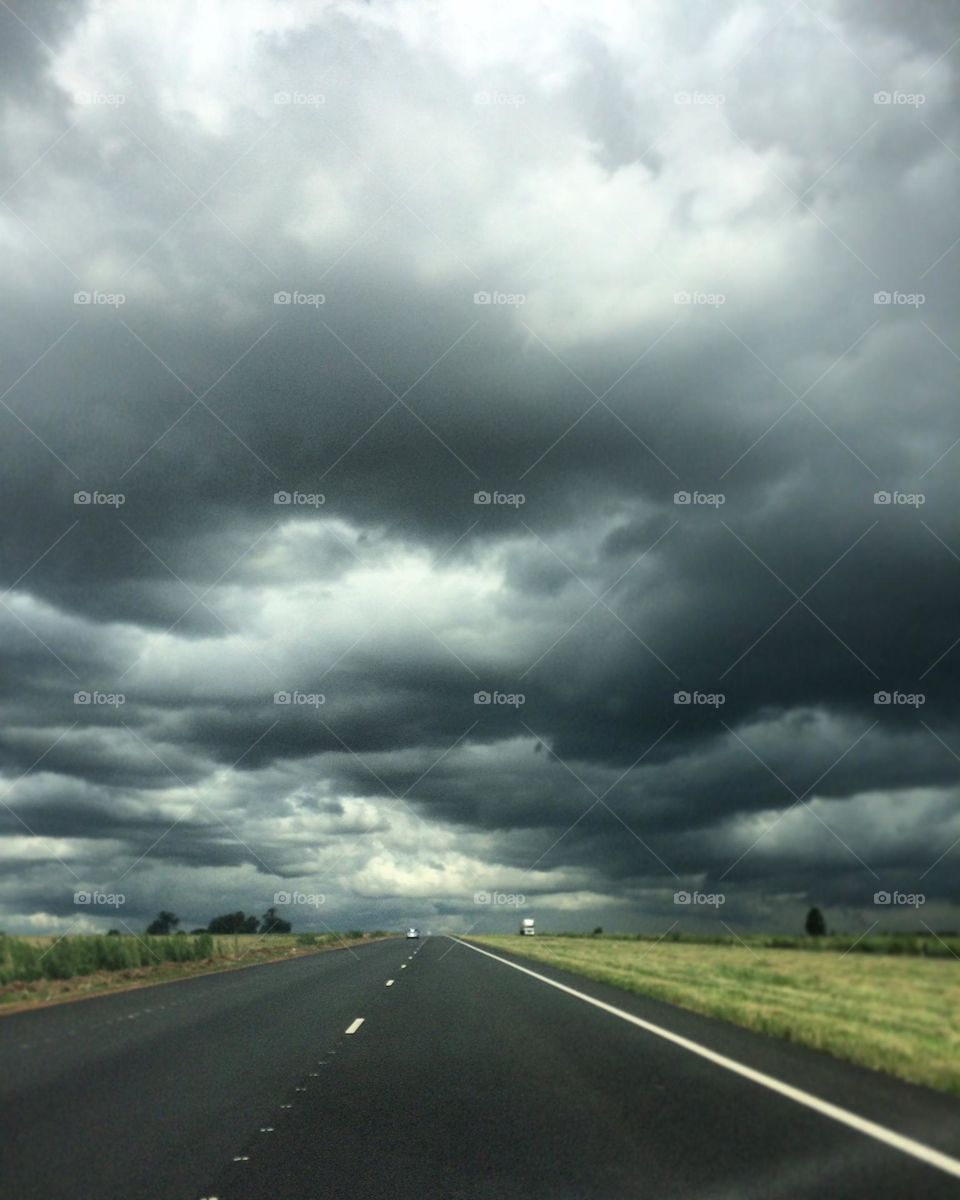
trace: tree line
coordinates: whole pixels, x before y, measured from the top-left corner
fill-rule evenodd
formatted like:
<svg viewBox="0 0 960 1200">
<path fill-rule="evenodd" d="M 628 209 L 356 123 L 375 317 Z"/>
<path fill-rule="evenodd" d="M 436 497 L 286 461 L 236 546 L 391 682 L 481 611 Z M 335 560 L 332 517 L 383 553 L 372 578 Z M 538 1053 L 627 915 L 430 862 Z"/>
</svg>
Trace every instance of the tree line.
<svg viewBox="0 0 960 1200">
<path fill-rule="evenodd" d="M 191 934 L 209 933 L 214 934 L 271 934 L 275 933 L 284 934 L 292 932 L 292 923 L 280 917 L 275 908 L 272 906 L 259 918 L 254 915 L 247 915 L 242 911 L 224 914 L 212 918 L 207 927 L 192 929 Z M 178 928 L 181 923 L 180 919 L 175 913 L 164 910 L 158 913 L 154 920 L 146 928 L 146 935 L 168 936 L 174 933 L 186 933 Z"/>
</svg>

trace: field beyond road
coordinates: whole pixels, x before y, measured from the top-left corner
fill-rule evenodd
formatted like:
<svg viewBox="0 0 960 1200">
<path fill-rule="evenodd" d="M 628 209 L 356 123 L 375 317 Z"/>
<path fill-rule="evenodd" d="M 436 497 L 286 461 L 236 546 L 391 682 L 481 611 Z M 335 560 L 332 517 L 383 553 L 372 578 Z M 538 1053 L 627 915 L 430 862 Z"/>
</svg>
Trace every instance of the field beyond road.
<svg viewBox="0 0 960 1200">
<path fill-rule="evenodd" d="M 887 954 L 846 954 L 770 948 L 731 941 L 706 944 L 607 937 L 521 936 L 472 936 L 465 940 L 559 968 L 810 1047 L 921 1084 L 960 1095 L 960 963 L 954 959 Z"/>
</svg>

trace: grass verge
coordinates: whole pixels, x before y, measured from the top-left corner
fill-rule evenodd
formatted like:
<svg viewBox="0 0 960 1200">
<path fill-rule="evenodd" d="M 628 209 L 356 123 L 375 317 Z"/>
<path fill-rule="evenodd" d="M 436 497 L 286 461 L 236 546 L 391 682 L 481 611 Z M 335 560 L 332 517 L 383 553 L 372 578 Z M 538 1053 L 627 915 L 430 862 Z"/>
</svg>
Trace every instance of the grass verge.
<svg viewBox="0 0 960 1200">
<path fill-rule="evenodd" d="M 837 1057 L 960 1096 L 960 1034 L 955 1016 L 960 1010 L 960 964 L 952 959 L 874 954 L 810 953 L 804 950 L 759 948 L 733 941 L 709 944 L 656 942 L 614 937 L 590 938 L 537 935 L 536 939 L 513 936 L 472 936 L 465 940 L 577 973 L 587 977 L 826 1052 Z"/>
</svg>

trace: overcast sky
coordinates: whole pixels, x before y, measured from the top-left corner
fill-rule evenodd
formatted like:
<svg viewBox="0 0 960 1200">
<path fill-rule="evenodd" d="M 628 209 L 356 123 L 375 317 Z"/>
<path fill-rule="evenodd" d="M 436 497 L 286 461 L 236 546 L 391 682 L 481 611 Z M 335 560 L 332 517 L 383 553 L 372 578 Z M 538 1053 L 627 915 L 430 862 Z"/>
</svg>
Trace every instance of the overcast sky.
<svg viewBox="0 0 960 1200">
<path fill-rule="evenodd" d="M 0 350 L 0 705 L 0 926 L 11 932 L 138 929 L 161 907 L 194 926 L 233 908 L 261 913 L 278 896 L 296 927 L 508 930 L 529 914 L 544 928 L 798 930 L 812 903 L 840 930 L 960 927 L 960 533 L 958 12 L 947 4 L 853 0 L 445 4 L 428 0 L 9 3 L 0 8 L 2 327 Z M 880 891 L 923 894 L 923 906 L 874 904 Z M 675 903 L 677 891 L 724 902 Z"/>
</svg>

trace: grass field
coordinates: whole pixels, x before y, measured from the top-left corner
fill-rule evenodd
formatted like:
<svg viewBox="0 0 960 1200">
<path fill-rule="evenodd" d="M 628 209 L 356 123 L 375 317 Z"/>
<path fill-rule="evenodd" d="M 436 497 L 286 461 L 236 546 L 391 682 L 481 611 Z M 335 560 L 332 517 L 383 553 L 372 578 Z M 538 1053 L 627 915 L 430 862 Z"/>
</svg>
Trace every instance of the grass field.
<svg viewBox="0 0 960 1200">
<path fill-rule="evenodd" d="M 844 1059 L 960 1096 L 960 962 L 953 957 L 924 957 L 917 953 L 811 953 L 806 949 L 772 948 L 731 939 L 706 942 L 546 936 L 527 938 L 512 936 L 469 936 L 470 941 L 575 972 L 603 982 L 824 1051 Z"/>
<path fill-rule="evenodd" d="M 242 935 L 106 936 L 35 936 L 13 937 L 0 935 L 0 1013 L 175 980 L 199 974 L 235 969 L 269 961 L 352 945 L 386 936 L 383 932 L 369 934 L 353 931 L 347 933 Z"/>
</svg>

